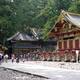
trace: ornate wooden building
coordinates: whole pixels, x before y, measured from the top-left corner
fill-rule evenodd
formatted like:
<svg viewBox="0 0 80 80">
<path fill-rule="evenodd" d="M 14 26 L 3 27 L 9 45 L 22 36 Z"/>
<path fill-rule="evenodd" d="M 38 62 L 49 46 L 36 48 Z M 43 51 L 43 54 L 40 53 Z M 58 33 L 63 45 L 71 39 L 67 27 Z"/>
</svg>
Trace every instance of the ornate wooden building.
<svg viewBox="0 0 80 80">
<path fill-rule="evenodd" d="M 42 40 L 37 37 L 37 38 L 34 36 L 33 35 L 31 36 L 25 33 L 22 33 L 18 32 L 9 38 L 7 40 L 9 53 L 8 53 L 11 57 L 11 54 L 15 54 L 16 56 L 25 55 L 29 58 L 31 58 L 33 60 L 32 58 L 37 57 L 35 56 L 39 55 L 38 58 L 41 57 L 43 57 L 40 59 L 43 60 L 42 58 L 44 58 L 46 55 L 46 53 L 42 53 L 43 51 L 47 51 L 55 48 L 52 46 L 57 44 L 56 43 L 55 41 L 49 41 L 51 40 L 46 41 Z"/>
<path fill-rule="evenodd" d="M 38 43 L 38 39 L 34 38 L 32 37 L 34 36 L 29 36 L 28 34 L 24 33 L 17 32 L 16 34 L 15 34 L 9 38 L 7 40 L 9 44 L 8 43 L 9 50 L 12 50 L 10 51 L 9 52 L 10 56 L 13 52 L 15 55 L 22 55 L 26 54 L 31 51 L 34 51 L 41 48 L 40 44 L 39 46 Z"/>
<path fill-rule="evenodd" d="M 49 35 L 50 38 L 53 38 L 57 40 L 56 52 L 55 57 L 56 57 L 55 60 L 60 61 L 58 60 L 63 61 L 76 61 L 76 56 L 77 58 L 76 53 L 76 51 L 80 52 L 80 14 L 70 13 L 71 12 L 66 12 L 62 10 L 62 11 L 58 19 L 52 29 L 50 30 Z M 80 54 L 78 54 L 78 61 L 80 58 Z"/>
</svg>

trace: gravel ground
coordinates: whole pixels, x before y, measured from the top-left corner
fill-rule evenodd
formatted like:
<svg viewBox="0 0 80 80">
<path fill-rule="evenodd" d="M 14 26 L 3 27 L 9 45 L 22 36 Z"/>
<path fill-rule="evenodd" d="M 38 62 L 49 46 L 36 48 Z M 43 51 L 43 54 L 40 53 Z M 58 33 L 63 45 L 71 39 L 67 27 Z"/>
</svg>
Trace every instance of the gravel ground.
<svg viewBox="0 0 80 80">
<path fill-rule="evenodd" d="M 48 80 L 50 79 L 45 79 L 45 78 L 34 75 L 30 74 L 23 73 L 11 70 L 3 68 L 0 68 L 0 80 Z"/>
</svg>

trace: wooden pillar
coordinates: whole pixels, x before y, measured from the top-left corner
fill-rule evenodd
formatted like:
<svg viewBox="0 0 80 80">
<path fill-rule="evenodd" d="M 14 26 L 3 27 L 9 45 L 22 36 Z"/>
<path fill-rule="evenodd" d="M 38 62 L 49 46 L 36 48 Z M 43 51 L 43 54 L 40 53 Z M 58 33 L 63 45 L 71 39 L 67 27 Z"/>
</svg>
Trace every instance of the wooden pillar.
<svg viewBox="0 0 80 80">
<path fill-rule="evenodd" d="M 62 39 L 62 49 L 64 49 L 64 43 Z"/>
<path fill-rule="evenodd" d="M 59 50 L 64 48 L 63 43 L 63 41 L 60 41 L 57 43 L 58 47 Z"/>
<path fill-rule="evenodd" d="M 73 40 L 73 49 L 75 49 L 75 40 Z"/>
<path fill-rule="evenodd" d="M 67 49 L 69 49 L 69 40 L 67 40 Z"/>
<path fill-rule="evenodd" d="M 80 38 L 79 40 L 79 50 L 80 48 Z"/>
</svg>

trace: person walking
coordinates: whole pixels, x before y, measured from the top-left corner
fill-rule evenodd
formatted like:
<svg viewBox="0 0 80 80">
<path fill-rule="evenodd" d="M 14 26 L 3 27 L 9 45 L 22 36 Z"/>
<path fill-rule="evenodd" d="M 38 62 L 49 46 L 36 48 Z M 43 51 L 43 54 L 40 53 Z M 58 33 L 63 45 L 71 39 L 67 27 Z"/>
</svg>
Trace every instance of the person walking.
<svg viewBox="0 0 80 80">
<path fill-rule="evenodd" d="M 16 63 L 19 63 L 19 57 L 16 58 Z"/>
<path fill-rule="evenodd" d="M 12 63 L 13 63 L 15 59 L 15 55 L 13 54 L 12 53 L 11 59 Z"/>
<path fill-rule="evenodd" d="M 3 56 L 0 52 L 0 65 L 2 62 L 2 56 Z"/>
<path fill-rule="evenodd" d="M 7 54 L 5 55 L 4 56 L 4 61 L 7 63 L 9 55 L 8 57 L 8 54 Z"/>
</svg>

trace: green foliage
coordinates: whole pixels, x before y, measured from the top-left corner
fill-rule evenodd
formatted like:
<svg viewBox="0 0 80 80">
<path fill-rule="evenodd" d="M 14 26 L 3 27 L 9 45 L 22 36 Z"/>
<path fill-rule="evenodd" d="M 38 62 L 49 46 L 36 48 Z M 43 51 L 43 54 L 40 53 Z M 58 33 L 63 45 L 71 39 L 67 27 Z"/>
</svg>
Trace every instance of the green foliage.
<svg viewBox="0 0 80 80">
<path fill-rule="evenodd" d="M 65 9 L 64 10 L 73 12 L 80 13 L 80 0 L 13 0 L 13 2 L 10 1 L 12 0 L 0 0 L 0 41 L 3 45 L 4 43 L 8 37 L 12 36 L 16 31 L 17 33 L 17 31 L 30 33 L 30 28 L 34 28 L 34 27 L 38 29 L 41 29 L 41 31 L 40 35 L 43 36 L 40 38 L 46 38 L 47 36 L 47 34 L 51 28 L 52 28 L 58 17 L 61 11 L 61 9 Z"/>
<path fill-rule="evenodd" d="M 80 0 L 74 0 L 70 6 L 68 10 L 72 12 L 79 13 L 80 13 Z"/>
<path fill-rule="evenodd" d="M 47 39 L 48 37 L 48 33 L 53 26 L 53 23 L 54 25 L 56 21 L 54 20 L 57 20 L 58 16 L 57 15 L 54 17 L 50 18 L 50 20 L 48 20 L 44 26 L 43 31 L 43 39 Z"/>
</svg>

